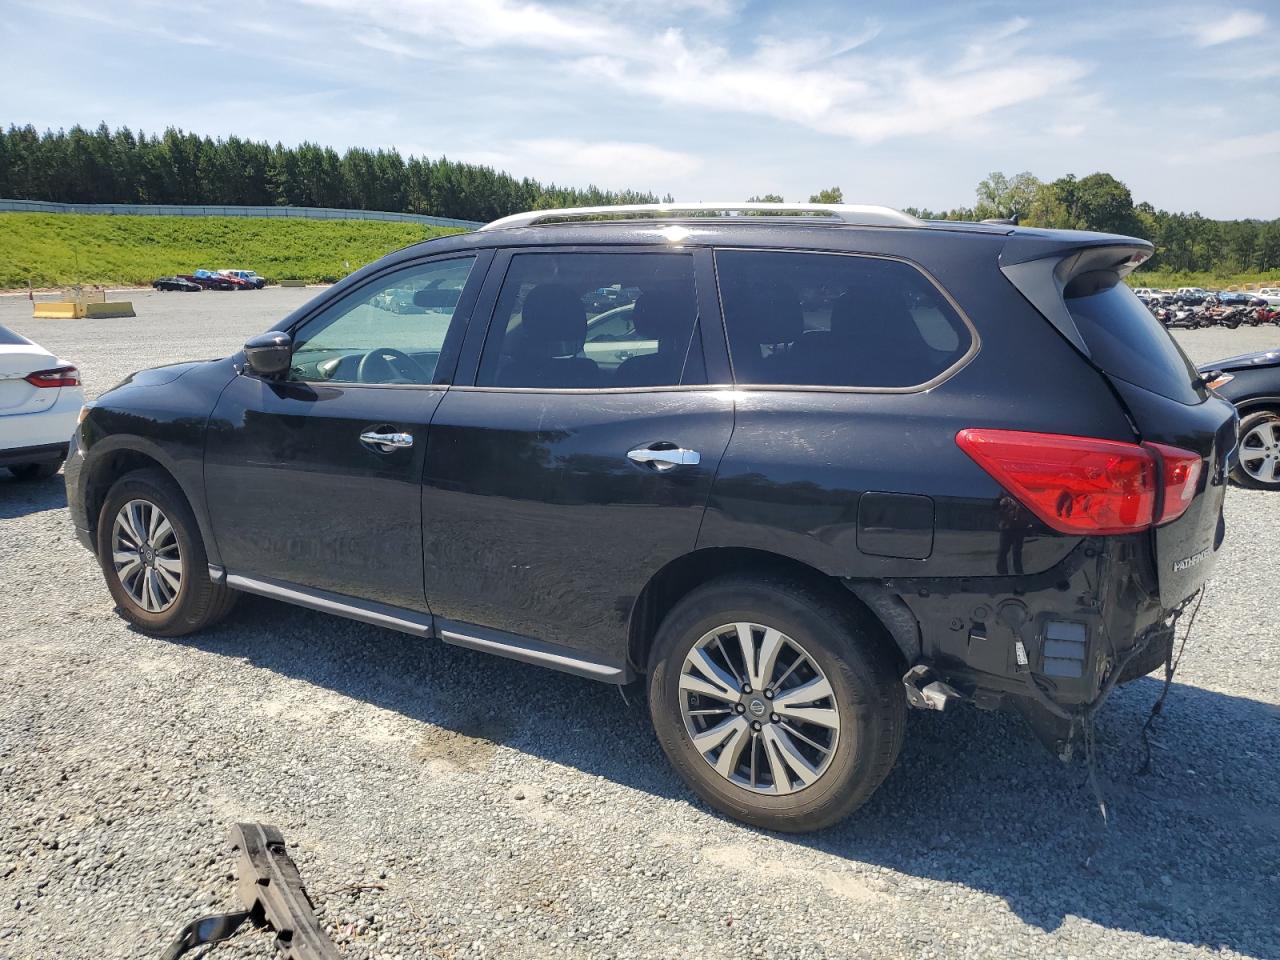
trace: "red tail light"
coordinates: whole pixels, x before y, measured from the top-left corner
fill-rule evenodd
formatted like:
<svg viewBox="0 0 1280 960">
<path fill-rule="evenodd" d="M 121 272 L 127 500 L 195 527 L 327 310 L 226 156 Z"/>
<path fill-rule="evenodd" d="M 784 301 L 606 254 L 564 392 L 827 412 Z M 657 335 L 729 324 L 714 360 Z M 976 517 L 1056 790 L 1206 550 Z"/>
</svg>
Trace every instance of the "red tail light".
<svg viewBox="0 0 1280 960">
<path fill-rule="evenodd" d="M 23 378 L 33 386 L 44 388 L 51 387 L 80 386 L 80 380 L 77 368 L 73 366 L 65 366 L 47 370 L 34 372 Z"/>
<path fill-rule="evenodd" d="M 1186 510 L 1194 496 L 1202 464 L 1199 454 L 1163 445 L 1126 443 L 1094 438 L 991 429 L 966 429 L 957 434 L 956 443 L 979 465 L 1048 526 L 1065 534 L 1092 535 L 1131 533 L 1178 518 Z M 1163 490 L 1163 501 L 1158 521 L 1155 514 Z"/>
<path fill-rule="evenodd" d="M 1171 446 L 1145 442 L 1143 446 L 1153 453 L 1162 464 L 1163 498 L 1162 507 L 1157 524 L 1167 523 L 1178 518 L 1186 511 L 1194 497 L 1203 467 L 1203 459 L 1196 453 Z"/>
</svg>

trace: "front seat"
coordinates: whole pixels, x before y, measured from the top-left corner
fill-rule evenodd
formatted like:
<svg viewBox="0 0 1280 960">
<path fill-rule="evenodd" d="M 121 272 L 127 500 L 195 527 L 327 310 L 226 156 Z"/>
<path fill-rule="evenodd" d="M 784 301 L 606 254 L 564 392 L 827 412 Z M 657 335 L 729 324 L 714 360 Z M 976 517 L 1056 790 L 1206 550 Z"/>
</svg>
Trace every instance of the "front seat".
<svg viewBox="0 0 1280 960">
<path fill-rule="evenodd" d="M 632 320 L 637 339 L 658 341 L 658 352 L 630 357 L 620 364 L 614 374 L 614 386 L 623 387 L 679 385 L 696 315 L 696 308 L 691 291 L 656 289 L 641 294 L 633 307 Z"/>
<path fill-rule="evenodd" d="M 570 288 L 561 284 L 542 284 L 529 291 L 524 300 L 518 345 L 499 375 L 499 385 L 511 387 L 586 388 L 601 386 L 601 376 L 597 363 L 587 358 L 577 356 L 583 349 L 587 328 L 586 311 L 578 295 Z"/>
</svg>

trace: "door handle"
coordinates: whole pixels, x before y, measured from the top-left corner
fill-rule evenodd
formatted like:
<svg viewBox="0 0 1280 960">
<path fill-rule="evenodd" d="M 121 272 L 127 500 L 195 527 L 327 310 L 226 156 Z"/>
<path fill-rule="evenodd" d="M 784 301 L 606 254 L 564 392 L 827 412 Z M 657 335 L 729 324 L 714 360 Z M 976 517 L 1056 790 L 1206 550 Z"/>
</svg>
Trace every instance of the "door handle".
<svg viewBox="0 0 1280 960">
<path fill-rule="evenodd" d="M 661 471 L 669 470 L 681 465 L 696 465 L 700 463 L 700 455 L 698 451 L 670 446 L 665 448 L 654 446 L 636 448 L 628 452 L 627 457 L 638 464 L 649 464 L 655 469 Z"/>
<path fill-rule="evenodd" d="M 409 433 L 365 431 L 359 435 L 360 441 L 377 448 L 382 452 L 389 453 L 399 448 L 410 448 L 413 444 L 413 437 Z"/>
</svg>

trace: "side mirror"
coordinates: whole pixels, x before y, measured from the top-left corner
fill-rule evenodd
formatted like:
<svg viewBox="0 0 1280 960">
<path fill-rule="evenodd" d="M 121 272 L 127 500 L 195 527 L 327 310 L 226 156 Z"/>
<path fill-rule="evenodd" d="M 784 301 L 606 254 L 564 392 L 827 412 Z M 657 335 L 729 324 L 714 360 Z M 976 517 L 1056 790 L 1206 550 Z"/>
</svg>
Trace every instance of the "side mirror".
<svg viewBox="0 0 1280 960">
<path fill-rule="evenodd" d="M 243 345 L 248 369 L 258 377 L 271 378 L 288 371 L 291 363 L 293 348 L 291 336 L 284 331 L 270 331 L 251 338 Z"/>
</svg>

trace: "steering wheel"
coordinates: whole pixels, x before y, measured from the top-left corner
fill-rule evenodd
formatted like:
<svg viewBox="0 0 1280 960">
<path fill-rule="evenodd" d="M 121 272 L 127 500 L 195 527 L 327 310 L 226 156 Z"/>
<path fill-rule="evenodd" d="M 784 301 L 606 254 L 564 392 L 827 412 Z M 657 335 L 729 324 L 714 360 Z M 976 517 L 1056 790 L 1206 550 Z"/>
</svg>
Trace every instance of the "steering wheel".
<svg viewBox="0 0 1280 960">
<path fill-rule="evenodd" d="M 357 383 L 428 383 L 430 378 L 425 369 L 409 355 L 395 348 L 381 347 L 368 352 L 361 358 L 357 370 Z"/>
</svg>

